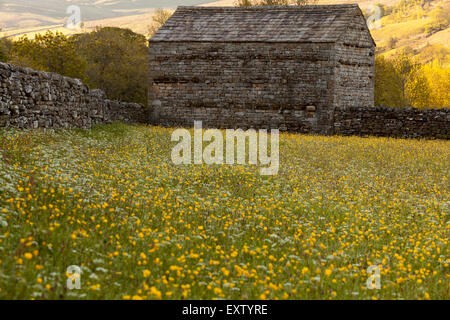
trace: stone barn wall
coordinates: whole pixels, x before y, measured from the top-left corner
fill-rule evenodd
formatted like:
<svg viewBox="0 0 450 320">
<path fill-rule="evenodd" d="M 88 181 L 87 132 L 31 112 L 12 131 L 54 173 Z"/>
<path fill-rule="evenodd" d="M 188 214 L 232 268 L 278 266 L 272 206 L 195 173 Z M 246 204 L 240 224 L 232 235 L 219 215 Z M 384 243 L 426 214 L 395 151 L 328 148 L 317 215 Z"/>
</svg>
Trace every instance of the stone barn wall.
<svg viewBox="0 0 450 320">
<path fill-rule="evenodd" d="M 93 125 L 109 123 L 119 121 L 128 123 L 147 122 L 148 116 L 145 107 L 135 103 L 129 103 L 109 100 L 102 90 L 91 90 L 79 80 L 62 76 L 58 74 L 38 71 L 26 68 L 22 68 L 11 64 L 0 63 L 0 127 L 35 128 L 39 127 L 54 128 L 69 128 L 73 127 L 88 128 Z"/>
<path fill-rule="evenodd" d="M 151 42 L 149 68 L 150 79 L 149 88 L 149 103 L 153 109 L 152 116 L 156 124 L 191 126 L 194 120 L 203 120 L 205 126 L 223 128 L 231 128 L 235 127 L 274 128 L 300 132 L 327 133 L 330 127 L 329 110 L 333 103 L 332 86 L 335 61 L 333 61 L 333 43 L 233 43 L 201 42 Z"/>
<path fill-rule="evenodd" d="M 230 7 L 180 7 L 149 41 L 149 104 L 153 109 L 152 118 L 155 124 L 172 125 L 189 125 L 195 120 L 203 120 L 206 126 L 217 127 L 243 127 L 266 128 L 272 127 L 301 132 L 332 134 L 334 108 L 340 106 L 373 106 L 375 43 L 371 36 L 359 6 L 353 5 L 236 8 Z"/>
<path fill-rule="evenodd" d="M 375 80 L 374 76 L 375 60 L 375 49 L 373 41 L 368 32 L 365 19 L 361 15 L 356 14 L 349 24 L 347 30 L 335 44 L 335 56 L 336 62 L 334 94 L 336 107 L 345 106 L 361 106 L 374 107 L 374 94 Z"/>
</svg>

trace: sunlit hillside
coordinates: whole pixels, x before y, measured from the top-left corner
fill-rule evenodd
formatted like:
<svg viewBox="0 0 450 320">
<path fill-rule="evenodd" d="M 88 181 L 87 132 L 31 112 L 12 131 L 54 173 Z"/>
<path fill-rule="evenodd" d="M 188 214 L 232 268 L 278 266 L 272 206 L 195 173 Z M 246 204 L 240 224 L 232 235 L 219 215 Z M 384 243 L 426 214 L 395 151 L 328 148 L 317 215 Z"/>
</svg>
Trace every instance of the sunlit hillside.
<svg viewBox="0 0 450 320">
<path fill-rule="evenodd" d="M 148 13 L 112 18 L 88 21 L 84 21 L 82 29 L 69 29 L 64 27 L 62 23 L 41 27 L 33 27 L 14 29 L 4 30 L 2 35 L 13 39 L 17 39 L 25 35 L 29 38 L 33 39 L 35 35 L 41 33 L 45 33 L 48 29 L 54 32 L 58 31 L 66 35 L 71 35 L 82 32 L 89 32 L 93 30 L 97 27 L 111 26 L 123 28 L 128 28 L 138 33 L 147 35 L 148 26 L 152 20 L 154 10 L 149 10 Z"/>
<path fill-rule="evenodd" d="M 401 50 L 406 50 L 419 56 L 424 63 L 434 58 L 443 59 L 449 54 L 450 25 L 450 2 L 438 0 L 434 1 L 430 1 L 423 6 L 419 4 L 412 4 L 420 1 L 403 1 L 395 7 L 384 7 L 385 15 L 381 19 L 381 28 L 371 30 L 373 36 L 377 44 L 378 52 L 390 56 L 394 55 Z"/>
<path fill-rule="evenodd" d="M 7 30 L 29 28 L 40 28 L 57 24 L 63 25 L 65 20 L 69 15 L 67 12 L 69 7 L 75 5 L 79 7 L 83 21 L 89 21 L 121 17 L 131 16 L 143 14 L 155 8 L 171 8 L 180 5 L 194 5 L 208 2 L 208 0 L 104 0 L 4 0 L 0 0 L 0 28 Z"/>
</svg>

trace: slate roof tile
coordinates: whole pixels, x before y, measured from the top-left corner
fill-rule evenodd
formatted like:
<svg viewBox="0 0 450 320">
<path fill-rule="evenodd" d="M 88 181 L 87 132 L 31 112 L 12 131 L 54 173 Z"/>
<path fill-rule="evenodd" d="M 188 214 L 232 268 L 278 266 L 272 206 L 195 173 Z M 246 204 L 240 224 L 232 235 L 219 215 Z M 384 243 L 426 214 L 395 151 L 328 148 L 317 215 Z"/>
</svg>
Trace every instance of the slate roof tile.
<svg viewBox="0 0 450 320">
<path fill-rule="evenodd" d="M 177 42 L 181 41 L 192 42 L 336 42 L 347 27 L 356 16 L 362 14 L 357 4 L 340 5 L 291 6 L 287 7 L 179 7 L 173 15 L 149 41 L 154 42 Z"/>
</svg>

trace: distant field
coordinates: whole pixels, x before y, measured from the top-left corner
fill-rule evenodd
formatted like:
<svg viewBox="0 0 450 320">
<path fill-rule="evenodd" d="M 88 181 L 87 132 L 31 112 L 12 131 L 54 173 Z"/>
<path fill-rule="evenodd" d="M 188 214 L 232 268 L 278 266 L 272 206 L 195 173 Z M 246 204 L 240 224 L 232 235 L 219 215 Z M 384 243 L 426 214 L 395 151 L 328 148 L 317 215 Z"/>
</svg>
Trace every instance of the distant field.
<svg viewBox="0 0 450 320">
<path fill-rule="evenodd" d="M 45 33 L 48 29 L 54 32 L 58 31 L 66 35 L 72 35 L 77 33 L 93 31 L 96 27 L 109 26 L 124 28 L 128 28 L 138 33 L 146 35 L 153 16 L 153 10 L 149 10 L 149 13 L 129 16 L 105 19 L 88 21 L 84 22 L 84 27 L 80 30 L 76 30 L 68 29 L 63 26 L 64 22 L 63 21 L 57 24 L 46 26 L 32 27 L 28 28 L 12 29 L 1 32 L 4 36 L 10 37 L 16 39 L 25 34 L 30 38 L 34 38 L 35 35 L 39 33 Z"/>
<path fill-rule="evenodd" d="M 34 131 L 0 130 L 0 298 L 67 299 L 85 298 L 102 299 L 214 299 L 449 299 L 448 243 L 450 210 L 450 142 L 350 137 L 327 137 L 284 134 L 280 137 L 280 171 L 278 176 L 263 177 L 256 166 L 173 165 L 170 159 L 172 130 L 158 127 L 113 124 L 88 130 Z M 81 290 L 68 290 L 66 268 L 75 264 L 82 268 Z M 367 268 L 373 265 L 379 268 L 381 275 L 381 290 L 367 290 Z"/>
<path fill-rule="evenodd" d="M 7 29 L 15 29 L 53 25 L 55 23 L 63 24 L 63 22 L 68 15 L 66 11 L 69 6 L 75 5 L 80 7 L 83 21 L 88 21 L 99 20 L 117 17 L 137 15 L 145 13 L 156 8 L 173 8 L 179 5 L 190 5 L 208 2 L 208 0 L 108 0 L 9 0 L 0 0 L 0 28 Z"/>
</svg>

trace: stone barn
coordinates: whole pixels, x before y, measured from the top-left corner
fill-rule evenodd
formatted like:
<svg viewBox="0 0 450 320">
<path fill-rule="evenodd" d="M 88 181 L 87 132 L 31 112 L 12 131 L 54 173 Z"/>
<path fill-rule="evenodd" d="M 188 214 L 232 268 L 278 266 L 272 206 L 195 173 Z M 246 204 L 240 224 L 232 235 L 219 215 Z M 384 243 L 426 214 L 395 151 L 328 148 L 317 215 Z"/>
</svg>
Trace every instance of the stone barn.
<svg viewBox="0 0 450 320">
<path fill-rule="evenodd" d="M 334 108 L 359 106 L 370 107 L 374 105 L 374 56 L 375 44 L 359 6 L 352 5 L 337 5 L 281 7 L 179 7 L 174 14 L 149 41 L 149 100 L 153 123 L 172 126 L 193 126 L 193 120 L 202 120 L 205 127 L 229 128 L 275 128 L 299 132 L 333 134 Z"/>
</svg>

